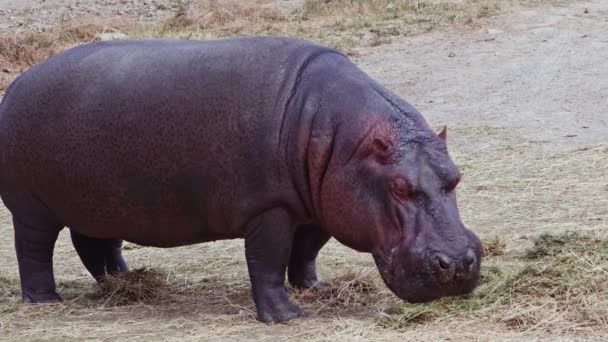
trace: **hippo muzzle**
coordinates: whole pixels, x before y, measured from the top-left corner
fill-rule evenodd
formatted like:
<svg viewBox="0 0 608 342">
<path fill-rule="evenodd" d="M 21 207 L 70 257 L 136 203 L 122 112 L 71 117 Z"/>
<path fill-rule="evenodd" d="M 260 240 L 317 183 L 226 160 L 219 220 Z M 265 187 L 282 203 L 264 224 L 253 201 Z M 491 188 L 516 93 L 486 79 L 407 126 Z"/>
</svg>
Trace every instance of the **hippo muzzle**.
<svg viewBox="0 0 608 342">
<path fill-rule="evenodd" d="M 479 285 L 480 275 L 480 266 L 482 255 L 482 245 L 480 240 L 471 232 L 463 228 L 467 231 L 464 237 L 456 241 L 442 241 L 430 243 L 420 246 L 420 242 L 410 245 L 405 242 L 394 248 L 386 256 L 379 253 L 373 253 L 375 262 L 386 285 L 400 298 L 409 302 L 426 302 L 447 296 L 454 296 L 467 294 L 471 292 Z"/>
</svg>

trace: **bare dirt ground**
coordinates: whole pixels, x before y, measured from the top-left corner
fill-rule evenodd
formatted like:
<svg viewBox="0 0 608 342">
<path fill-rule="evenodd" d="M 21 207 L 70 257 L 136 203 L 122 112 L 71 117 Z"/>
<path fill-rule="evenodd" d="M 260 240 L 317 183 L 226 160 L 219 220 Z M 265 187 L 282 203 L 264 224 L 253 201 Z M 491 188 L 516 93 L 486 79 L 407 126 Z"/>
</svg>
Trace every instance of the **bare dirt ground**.
<svg viewBox="0 0 608 342">
<path fill-rule="evenodd" d="M 608 43 L 608 1 L 593 0 L 554 7 L 517 8 L 470 28 L 455 28 L 392 40 L 392 44 L 360 49 L 356 61 L 362 68 L 416 106 L 434 126 L 448 125 L 450 152 L 465 174 L 458 195 L 463 221 L 484 239 L 499 235 L 507 242 L 507 253 L 517 253 L 530 245 L 530 238 L 544 232 L 581 231 L 608 237 Z M 320 252 L 319 269 L 322 278 L 332 279 L 354 272 L 374 283 L 375 292 L 364 303 L 307 302 L 304 295 L 297 298 L 313 314 L 311 318 L 269 327 L 254 321 L 242 241 L 226 241 L 166 250 L 133 246 L 124 252 L 131 267 L 151 267 L 164 270 L 175 291 L 157 303 L 115 307 L 90 298 L 96 285 L 82 266 L 64 230 L 55 251 L 55 268 L 59 291 L 67 301 L 61 305 L 41 307 L 19 304 L 18 278 L 9 213 L 1 207 L 0 220 L 0 340 L 127 340 L 131 341 L 272 340 L 342 340 L 346 341 L 443 340 L 461 341 L 532 340 L 604 341 L 608 333 L 608 312 L 605 307 L 587 311 L 599 316 L 598 320 L 587 319 L 584 324 L 563 324 L 564 312 L 547 303 L 505 311 L 514 317 L 469 314 L 448 316 L 396 330 L 382 327 L 375 322 L 384 310 L 398 303 L 379 281 L 371 256 L 356 253 L 333 241 Z M 595 301 L 606 306 L 606 293 L 588 299 L 590 309 Z M 0 0 L 0 12 L 15 7 L 15 1 Z"/>
</svg>

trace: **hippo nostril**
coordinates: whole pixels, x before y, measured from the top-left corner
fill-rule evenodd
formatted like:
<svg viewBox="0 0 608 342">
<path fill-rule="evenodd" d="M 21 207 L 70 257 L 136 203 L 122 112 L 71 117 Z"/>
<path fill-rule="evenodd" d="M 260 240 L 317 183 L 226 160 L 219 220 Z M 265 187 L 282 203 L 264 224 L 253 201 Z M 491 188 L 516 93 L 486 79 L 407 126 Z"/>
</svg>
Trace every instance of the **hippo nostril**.
<svg viewBox="0 0 608 342">
<path fill-rule="evenodd" d="M 451 266 L 451 259 L 447 256 L 443 254 L 438 254 L 436 257 L 437 262 L 441 269 L 449 269 Z"/>
<path fill-rule="evenodd" d="M 465 266 L 470 266 L 475 264 L 477 259 L 475 254 L 473 250 L 470 248 L 469 248 L 465 256 L 464 261 Z"/>
<path fill-rule="evenodd" d="M 437 269 L 437 278 L 440 283 L 446 284 L 452 281 L 454 277 L 455 273 L 455 267 L 453 262 L 451 258 L 444 254 L 439 253 L 435 255 L 435 261 Z"/>
<path fill-rule="evenodd" d="M 466 279 L 472 276 L 473 273 L 477 263 L 477 258 L 473 250 L 469 248 L 465 256 L 463 261 L 464 271 L 464 278 Z"/>
</svg>

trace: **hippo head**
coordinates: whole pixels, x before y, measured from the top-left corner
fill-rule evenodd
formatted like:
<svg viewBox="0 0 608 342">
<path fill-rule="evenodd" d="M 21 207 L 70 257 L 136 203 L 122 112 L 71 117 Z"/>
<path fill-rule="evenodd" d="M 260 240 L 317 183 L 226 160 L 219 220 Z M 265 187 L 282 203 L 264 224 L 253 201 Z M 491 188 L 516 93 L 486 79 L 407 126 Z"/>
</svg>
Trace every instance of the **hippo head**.
<svg viewBox="0 0 608 342">
<path fill-rule="evenodd" d="M 461 177 L 457 167 L 450 158 L 447 151 L 445 130 L 438 135 L 425 124 L 420 128 L 412 129 L 411 125 L 395 122 L 386 125 L 377 125 L 357 144 L 351 157 L 345 162 L 327 172 L 321 194 L 321 203 L 326 229 L 339 241 L 348 246 L 361 251 L 371 252 L 384 282 L 398 297 L 410 302 L 424 302 L 442 297 L 469 293 L 478 285 L 482 247 L 480 239 L 463 225 L 457 207 L 455 191 Z"/>
</svg>

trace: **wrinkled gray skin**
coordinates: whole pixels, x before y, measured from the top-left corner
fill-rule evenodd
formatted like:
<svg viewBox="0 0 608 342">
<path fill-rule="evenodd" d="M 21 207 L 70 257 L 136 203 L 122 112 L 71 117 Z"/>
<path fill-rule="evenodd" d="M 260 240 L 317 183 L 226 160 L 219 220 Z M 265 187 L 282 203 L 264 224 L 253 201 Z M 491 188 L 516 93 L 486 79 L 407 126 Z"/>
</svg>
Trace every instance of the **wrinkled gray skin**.
<svg viewBox="0 0 608 342">
<path fill-rule="evenodd" d="M 259 321 L 279 322 L 307 315 L 289 300 L 284 284 L 286 271 L 291 285 L 306 288 L 323 286 L 315 272 L 315 258 L 330 236 L 356 250 L 372 253 L 385 282 L 397 296 L 409 301 L 422 301 L 470 292 L 478 283 L 481 246 L 478 238 L 464 227 L 459 217 L 454 192 L 460 177 L 446 150 L 445 135 L 437 136 L 415 109 L 368 77 L 345 57 L 331 49 L 293 39 L 253 37 L 209 42 L 155 40 L 93 43 L 78 47 L 30 69 L 13 82 L 0 107 L 0 195 L 13 216 L 16 246 L 24 302 L 39 303 L 61 301 L 55 290 L 52 265 L 53 246 L 61 228 L 69 227 L 75 247 L 86 267 L 99 282 L 108 274 L 128 270 L 120 251 L 122 239 L 149 246 L 170 247 L 223 239 L 245 238 L 245 252 Z"/>
</svg>

